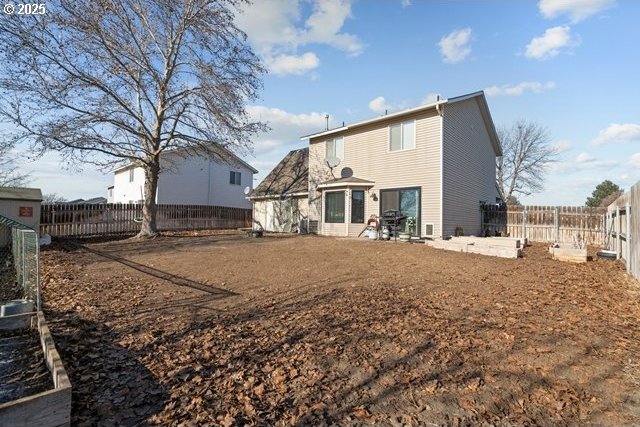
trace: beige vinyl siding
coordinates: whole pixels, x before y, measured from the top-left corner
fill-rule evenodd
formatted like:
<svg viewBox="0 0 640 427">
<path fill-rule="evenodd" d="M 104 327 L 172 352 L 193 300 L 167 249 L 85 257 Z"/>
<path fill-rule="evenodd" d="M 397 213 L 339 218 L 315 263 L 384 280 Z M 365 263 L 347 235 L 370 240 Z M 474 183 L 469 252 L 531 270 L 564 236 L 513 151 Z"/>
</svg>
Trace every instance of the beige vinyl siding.
<svg viewBox="0 0 640 427">
<path fill-rule="evenodd" d="M 440 207 L 440 119 L 434 108 L 397 119 L 380 122 L 344 131 L 340 135 L 344 136 L 344 158 L 338 167 L 334 168 L 334 177 L 323 161 L 325 154 L 325 137 L 318 137 L 310 140 L 309 174 L 310 178 L 310 218 L 319 220 L 323 219 L 321 192 L 316 191 L 317 184 L 333 178 L 339 178 L 341 169 L 347 167 L 352 168 L 354 177 L 374 181 L 375 185 L 365 193 L 365 220 L 371 215 L 379 215 L 380 189 L 412 187 L 421 187 L 421 217 L 420 232 L 424 235 L 425 223 L 434 223 L 436 228 L 435 233 L 439 235 Z M 416 119 L 415 133 L 416 137 L 416 149 L 389 152 L 389 124 Z M 362 229 L 363 225 L 325 224 L 321 221 L 319 226 L 321 234 L 332 235 L 357 235 Z M 376 194 L 378 200 L 374 201 L 371 196 L 372 192 Z M 350 215 L 345 220 L 349 221 Z"/>
<path fill-rule="evenodd" d="M 495 154 L 477 100 L 473 98 L 468 100 L 450 104 L 444 106 L 443 125 L 443 226 L 444 236 L 452 235 L 458 225 L 462 227 L 465 235 L 481 235 L 479 201 L 494 202 L 497 195 L 495 184 L 496 171 L 495 166 Z"/>
<path fill-rule="evenodd" d="M 279 214 L 282 210 L 283 200 L 275 197 L 270 199 L 255 199 L 252 201 L 253 207 L 253 212 L 254 228 L 258 228 L 258 222 L 264 230 L 272 232 L 287 232 L 291 231 L 292 222 L 282 220 Z M 300 218 L 308 218 L 308 205 L 306 196 L 297 196 L 293 198 L 297 207 L 298 217 L 293 220 L 297 224 Z M 269 222 L 266 215 L 270 204 L 273 214 L 273 222 Z"/>
</svg>

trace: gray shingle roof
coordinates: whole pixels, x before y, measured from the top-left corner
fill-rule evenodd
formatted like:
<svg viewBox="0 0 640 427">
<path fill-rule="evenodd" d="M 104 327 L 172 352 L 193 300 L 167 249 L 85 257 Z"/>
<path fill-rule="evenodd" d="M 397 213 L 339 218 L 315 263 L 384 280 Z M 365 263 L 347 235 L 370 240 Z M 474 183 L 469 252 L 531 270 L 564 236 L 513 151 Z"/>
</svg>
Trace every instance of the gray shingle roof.
<svg viewBox="0 0 640 427">
<path fill-rule="evenodd" d="M 5 187 L 0 187 L 0 199 L 28 200 L 37 201 L 42 201 L 42 194 L 40 189 L 34 188 Z"/>
<path fill-rule="evenodd" d="M 308 193 L 308 166 L 309 148 L 290 151 L 279 163 L 250 194 L 249 198 L 275 196 L 283 196 L 291 194 Z"/>
</svg>

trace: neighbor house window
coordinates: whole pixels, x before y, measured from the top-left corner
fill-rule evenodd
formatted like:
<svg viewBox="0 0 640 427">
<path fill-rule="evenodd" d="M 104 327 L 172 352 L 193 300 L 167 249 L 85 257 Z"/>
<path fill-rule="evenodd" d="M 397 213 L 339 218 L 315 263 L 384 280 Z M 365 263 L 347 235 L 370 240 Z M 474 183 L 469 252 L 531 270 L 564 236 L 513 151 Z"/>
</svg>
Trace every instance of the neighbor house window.
<svg viewBox="0 0 640 427">
<path fill-rule="evenodd" d="M 415 148 L 415 120 L 405 122 L 389 126 L 389 151 L 397 151 L 411 149 Z"/>
<path fill-rule="evenodd" d="M 351 223 L 364 223 L 364 190 L 355 190 L 351 192 Z"/>
<path fill-rule="evenodd" d="M 345 191 L 338 191 L 336 192 L 329 192 L 325 193 L 325 223 L 344 223 L 345 217 Z"/>
<path fill-rule="evenodd" d="M 230 184 L 233 185 L 241 185 L 241 174 L 240 172 L 230 171 Z"/>
<path fill-rule="evenodd" d="M 342 160 L 344 157 L 344 142 L 343 137 L 338 137 L 327 141 L 326 146 L 326 159 L 338 159 Z"/>
<path fill-rule="evenodd" d="M 133 182 L 134 181 L 135 169 L 133 168 L 129 170 L 129 182 Z"/>
</svg>

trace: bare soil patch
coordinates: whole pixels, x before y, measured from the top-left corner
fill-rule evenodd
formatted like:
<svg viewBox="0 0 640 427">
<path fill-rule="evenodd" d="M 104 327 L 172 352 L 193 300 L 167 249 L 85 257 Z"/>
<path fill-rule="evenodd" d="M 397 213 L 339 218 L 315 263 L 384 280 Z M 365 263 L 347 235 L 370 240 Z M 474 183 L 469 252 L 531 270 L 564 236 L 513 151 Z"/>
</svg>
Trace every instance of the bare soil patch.
<svg viewBox="0 0 640 427">
<path fill-rule="evenodd" d="M 88 244 L 83 247 L 60 245 L 42 253 L 45 311 L 74 388 L 72 417 L 76 426 L 154 424 L 175 426 L 240 425 L 454 425 L 517 424 L 560 425 L 596 423 L 613 425 L 640 423 L 638 391 L 640 368 L 635 361 L 640 351 L 638 285 L 627 277 L 620 263 L 598 259 L 578 266 L 552 260 L 543 244 L 526 249 L 524 259 L 510 260 L 436 250 L 422 245 L 311 237 L 240 238 L 233 234 L 164 236 L 149 242 L 130 240 Z"/>
</svg>

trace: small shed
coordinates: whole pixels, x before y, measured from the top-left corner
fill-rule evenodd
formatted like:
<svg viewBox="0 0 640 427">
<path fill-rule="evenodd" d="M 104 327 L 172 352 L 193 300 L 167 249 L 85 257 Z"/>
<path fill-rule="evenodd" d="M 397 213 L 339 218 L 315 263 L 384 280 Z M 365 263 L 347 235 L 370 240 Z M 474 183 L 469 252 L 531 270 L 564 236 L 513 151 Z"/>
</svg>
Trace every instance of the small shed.
<svg viewBox="0 0 640 427">
<path fill-rule="evenodd" d="M 29 227 L 39 233 L 40 216 L 42 199 L 42 194 L 40 189 L 34 188 L 0 187 L 0 215 L 16 221 Z"/>
</svg>

